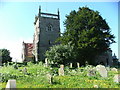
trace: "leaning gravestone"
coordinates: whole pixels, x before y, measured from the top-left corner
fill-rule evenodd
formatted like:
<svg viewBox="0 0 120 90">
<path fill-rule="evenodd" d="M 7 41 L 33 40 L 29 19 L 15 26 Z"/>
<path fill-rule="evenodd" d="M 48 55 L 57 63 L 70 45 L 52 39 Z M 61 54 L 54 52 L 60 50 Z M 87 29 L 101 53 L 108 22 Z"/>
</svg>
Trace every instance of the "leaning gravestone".
<svg viewBox="0 0 120 90">
<path fill-rule="evenodd" d="M 60 65 L 60 69 L 59 67 L 58 72 L 59 76 L 64 76 L 64 65 Z"/>
<path fill-rule="evenodd" d="M 16 86 L 16 80 L 8 80 L 6 87 L 6 88 L 14 88 L 15 90 Z M 12 90 L 13 89 L 11 89 L 11 90 Z"/>
<path fill-rule="evenodd" d="M 105 67 L 106 66 L 101 65 L 97 65 L 96 68 L 96 69 L 102 77 L 107 77 L 108 72 L 107 71 Z"/>
<path fill-rule="evenodd" d="M 116 74 L 113 78 L 114 82 L 119 83 L 120 83 L 120 74 Z"/>
</svg>

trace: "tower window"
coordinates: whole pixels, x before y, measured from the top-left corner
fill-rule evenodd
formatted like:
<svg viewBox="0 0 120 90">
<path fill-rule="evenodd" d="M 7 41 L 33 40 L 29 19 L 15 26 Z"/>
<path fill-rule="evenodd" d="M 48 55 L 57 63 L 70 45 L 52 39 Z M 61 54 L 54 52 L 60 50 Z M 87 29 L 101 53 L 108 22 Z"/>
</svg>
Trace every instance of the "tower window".
<svg viewBox="0 0 120 90">
<path fill-rule="evenodd" d="M 46 31 L 53 31 L 53 27 L 50 23 L 46 28 Z"/>
</svg>

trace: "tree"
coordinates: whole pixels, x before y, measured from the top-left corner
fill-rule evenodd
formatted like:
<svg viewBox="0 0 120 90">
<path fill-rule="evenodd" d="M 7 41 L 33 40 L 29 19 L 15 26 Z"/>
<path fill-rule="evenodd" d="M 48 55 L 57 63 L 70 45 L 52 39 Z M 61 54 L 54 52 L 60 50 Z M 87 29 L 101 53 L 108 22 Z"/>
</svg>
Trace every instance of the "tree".
<svg viewBox="0 0 120 90">
<path fill-rule="evenodd" d="M 5 49 L 0 49 L 0 56 L 2 59 L 2 64 L 5 63 L 11 62 L 12 58 L 11 59 L 9 50 Z"/>
<path fill-rule="evenodd" d="M 98 11 L 94 11 L 90 9 L 87 7 L 83 7 L 81 8 L 77 11 L 74 10 L 70 12 L 70 14 L 65 17 L 67 18 L 64 23 L 66 30 L 63 34 L 58 40 L 60 42 L 64 45 L 67 45 L 70 41 L 71 43 L 71 44 L 74 48 L 75 52 L 77 52 L 77 60 L 83 64 L 85 64 L 85 63 L 87 60 L 89 64 L 94 64 L 96 56 L 101 54 L 101 53 L 105 52 L 109 49 L 110 44 L 115 43 L 114 38 L 115 38 L 114 35 L 112 35 L 109 27 L 106 21 L 102 17 L 99 13 Z"/>
<path fill-rule="evenodd" d="M 67 63 L 72 61 L 74 58 L 76 54 L 74 54 L 73 49 L 73 47 L 68 44 L 69 45 L 65 45 L 59 44 L 61 45 L 54 45 L 52 48 L 51 46 L 49 51 L 48 49 L 45 54 L 46 58 L 48 58 L 49 61 L 53 61 L 54 63 L 63 64 L 67 64 Z"/>
</svg>

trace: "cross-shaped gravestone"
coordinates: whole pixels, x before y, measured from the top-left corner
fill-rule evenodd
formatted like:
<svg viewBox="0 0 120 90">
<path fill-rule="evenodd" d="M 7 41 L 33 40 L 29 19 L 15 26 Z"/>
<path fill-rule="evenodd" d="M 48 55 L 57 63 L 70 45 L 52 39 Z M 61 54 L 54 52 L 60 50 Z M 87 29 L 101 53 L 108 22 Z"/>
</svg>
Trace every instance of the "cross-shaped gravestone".
<svg viewBox="0 0 120 90">
<path fill-rule="evenodd" d="M 60 65 L 60 68 L 58 70 L 59 76 L 64 76 L 64 65 Z"/>
</svg>

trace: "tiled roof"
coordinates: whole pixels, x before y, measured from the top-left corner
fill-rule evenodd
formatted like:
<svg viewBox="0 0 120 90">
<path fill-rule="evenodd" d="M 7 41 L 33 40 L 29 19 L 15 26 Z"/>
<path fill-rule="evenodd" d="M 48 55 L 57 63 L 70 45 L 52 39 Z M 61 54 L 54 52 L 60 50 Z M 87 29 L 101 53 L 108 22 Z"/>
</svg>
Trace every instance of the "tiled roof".
<svg viewBox="0 0 120 90">
<path fill-rule="evenodd" d="M 25 47 L 25 52 L 27 57 L 33 57 L 32 51 L 33 49 L 33 43 L 24 43 Z"/>
</svg>

